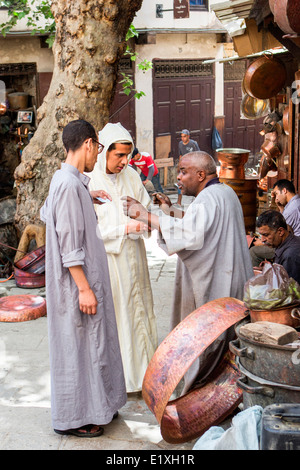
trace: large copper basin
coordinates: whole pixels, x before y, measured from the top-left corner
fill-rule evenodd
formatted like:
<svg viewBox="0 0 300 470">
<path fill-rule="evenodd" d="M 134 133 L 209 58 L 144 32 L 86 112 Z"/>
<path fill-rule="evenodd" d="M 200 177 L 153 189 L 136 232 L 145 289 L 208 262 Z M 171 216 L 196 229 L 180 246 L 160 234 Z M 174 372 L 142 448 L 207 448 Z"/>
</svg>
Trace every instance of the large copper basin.
<svg viewBox="0 0 300 470">
<path fill-rule="evenodd" d="M 300 307 L 299 303 L 295 303 L 285 306 L 286 307 L 275 308 L 271 310 L 253 310 L 249 309 L 251 321 L 253 322 L 262 321 L 266 321 L 283 324 L 296 328 L 300 327 Z"/>
<path fill-rule="evenodd" d="M 250 150 L 235 148 L 222 148 L 216 150 L 218 159 L 221 165 L 220 170 L 219 177 L 223 178 L 236 179 L 245 179 L 245 173 L 244 166 L 247 162 L 250 154 Z"/>
<path fill-rule="evenodd" d="M 200 388 L 196 388 L 175 400 L 169 401 L 178 384 L 192 364 L 220 335 L 240 320 L 246 317 L 244 303 L 234 298 L 222 298 L 207 303 L 190 314 L 172 331 L 158 347 L 149 364 L 144 377 L 142 392 L 144 400 L 160 425 L 162 437 L 169 443 L 183 443 L 200 436 L 211 426 L 219 423 L 235 409 L 242 400 L 242 390 L 236 386 L 236 382 L 240 374 L 229 352 L 224 356 L 218 367 L 214 370 L 206 384 Z"/>
</svg>

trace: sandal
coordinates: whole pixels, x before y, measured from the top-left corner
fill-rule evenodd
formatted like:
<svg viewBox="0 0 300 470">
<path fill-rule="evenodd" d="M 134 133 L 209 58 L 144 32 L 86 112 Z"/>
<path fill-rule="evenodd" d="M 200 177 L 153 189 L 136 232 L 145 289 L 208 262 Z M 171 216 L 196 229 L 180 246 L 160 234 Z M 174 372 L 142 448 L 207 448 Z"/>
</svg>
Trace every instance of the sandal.
<svg viewBox="0 0 300 470">
<path fill-rule="evenodd" d="M 90 425 L 83 426 L 79 428 L 75 429 L 71 429 L 63 431 L 54 429 L 55 432 L 62 435 L 73 435 L 77 437 L 78 437 L 88 438 L 97 437 L 103 434 L 104 430 L 103 428 L 97 425 L 90 424 Z M 97 428 L 96 432 L 95 429 L 93 432 L 93 428 Z"/>
</svg>

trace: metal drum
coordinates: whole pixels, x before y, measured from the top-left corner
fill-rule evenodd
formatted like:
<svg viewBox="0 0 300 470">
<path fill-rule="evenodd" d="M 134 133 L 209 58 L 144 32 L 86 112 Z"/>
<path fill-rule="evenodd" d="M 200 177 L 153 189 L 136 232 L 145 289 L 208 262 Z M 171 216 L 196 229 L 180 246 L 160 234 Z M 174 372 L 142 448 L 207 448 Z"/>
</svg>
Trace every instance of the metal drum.
<svg viewBox="0 0 300 470">
<path fill-rule="evenodd" d="M 249 156 L 250 150 L 241 149 L 237 148 L 222 148 L 216 150 L 218 159 L 221 165 L 219 177 L 223 178 L 238 179 L 244 179 L 245 177 L 244 165 L 247 163 Z"/>
<path fill-rule="evenodd" d="M 243 376 L 237 382 L 238 386 L 243 389 L 243 401 L 246 408 L 256 405 L 260 405 L 264 407 L 274 403 L 300 402 L 300 347 L 295 344 L 291 345 L 274 345 L 258 342 L 245 337 L 240 334 L 240 327 L 246 323 L 244 319 L 236 325 L 235 330 L 237 336 L 236 340 L 230 342 L 229 347 L 230 351 L 236 356 L 236 362 L 239 369 Z"/>
<path fill-rule="evenodd" d="M 240 179 L 220 178 L 220 182 L 224 183 L 230 186 L 236 193 L 241 203 L 244 217 L 245 228 L 247 233 L 255 231 L 256 218 L 257 206 L 256 196 L 257 190 L 257 179 Z"/>
</svg>

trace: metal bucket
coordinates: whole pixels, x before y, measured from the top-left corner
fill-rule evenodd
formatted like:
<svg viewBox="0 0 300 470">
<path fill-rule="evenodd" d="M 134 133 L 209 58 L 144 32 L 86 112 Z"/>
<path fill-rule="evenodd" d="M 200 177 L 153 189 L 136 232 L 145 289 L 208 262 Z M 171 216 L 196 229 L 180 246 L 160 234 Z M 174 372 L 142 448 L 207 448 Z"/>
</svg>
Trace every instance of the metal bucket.
<svg viewBox="0 0 300 470">
<path fill-rule="evenodd" d="M 256 215 L 257 205 L 256 201 L 257 187 L 257 179 L 240 179 L 224 178 L 220 178 L 220 182 L 221 182 L 229 186 L 234 190 L 238 197 L 242 207 L 243 213 L 246 232 L 254 232 L 256 224 Z"/>
<path fill-rule="evenodd" d="M 19 109 L 26 109 L 28 106 L 28 93 L 20 92 L 16 92 L 8 94 L 8 99 L 11 110 L 12 109 L 18 110 Z"/>
<path fill-rule="evenodd" d="M 284 385 L 276 382 L 268 381 L 264 380 L 259 377 L 254 375 L 239 366 L 240 373 L 244 373 L 242 377 L 237 380 L 237 386 L 243 390 L 243 402 L 244 408 L 249 408 L 256 405 L 260 405 L 264 408 L 275 403 L 300 403 L 300 387 Z"/>
<path fill-rule="evenodd" d="M 241 179 L 245 179 L 245 175 L 244 166 L 248 160 L 250 152 L 250 150 L 241 149 L 237 148 L 222 148 L 216 150 L 218 159 L 221 165 L 220 169 L 219 178 Z"/>
<path fill-rule="evenodd" d="M 245 407 L 260 405 L 264 407 L 275 402 L 281 403 L 286 402 L 300 402 L 300 347 L 295 345 L 272 345 L 258 342 L 245 337 L 239 333 L 241 326 L 249 322 L 244 320 L 236 325 L 235 330 L 237 339 L 229 343 L 229 349 L 236 357 L 236 363 L 243 377 L 237 380 L 237 384 L 243 391 L 243 401 Z"/>
</svg>

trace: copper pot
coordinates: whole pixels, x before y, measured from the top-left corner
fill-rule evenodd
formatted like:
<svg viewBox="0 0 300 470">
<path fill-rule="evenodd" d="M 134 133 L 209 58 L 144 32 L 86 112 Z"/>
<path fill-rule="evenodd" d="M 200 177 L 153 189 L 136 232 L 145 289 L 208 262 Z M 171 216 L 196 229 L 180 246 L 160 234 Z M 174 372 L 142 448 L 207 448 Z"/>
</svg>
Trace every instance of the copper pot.
<svg viewBox="0 0 300 470">
<path fill-rule="evenodd" d="M 261 148 L 262 152 L 270 159 L 277 158 L 281 153 L 279 148 L 277 144 L 273 141 L 265 140 L 262 145 Z"/>
<path fill-rule="evenodd" d="M 275 162 L 271 159 L 265 156 L 263 156 L 260 163 L 259 176 L 260 179 L 262 179 L 266 177 L 269 171 L 276 170 L 277 168 Z"/>
<path fill-rule="evenodd" d="M 19 269 L 27 272 L 37 274 L 41 274 L 45 272 L 45 245 L 44 245 L 27 254 L 22 258 L 15 262 L 14 266 Z"/>
<path fill-rule="evenodd" d="M 247 119 L 253 119 L 253 120 L 263 116 L 265 113 L 267 109 L 268 105 L 268 100 L 261 100 L 254 98 L 246 93 L 245 94 L 242 99 L 241 108 L 244 115 Z"/>
<path fill-rule="evenodd" d="M 21 92 L 16 92 L 8 94 L 8 99 L 11 110 L 12 109 L 18 110 L 19 109 L 26 109 L 28 105 L 28 99 L 29 95 L 27 93 Z"/>
<path fill-rule="evenodd" d="M 274 5 L 276 1 L 277 0 L 269 0 L 269 6 L 272 13 L 274 14 Z"/>
<path fill-rule="evenodd" d="M 249 309 L 251 321 L 253 322 L 262 321 L 266 321 L 283 324 L 296 328 L 300 326 L 300 308 L 299 304 L 292 304 L 283 308 L 279 308 L 271 310 L 251 310 Z"/>
<path fill-rule="evenodd" d="M 300 33 L 300 14 L 299 1 L 293 0 L 275 0 L 273 10 L 274 16 L 274 20 L 282 31 L 288 34 Z"/>
<path fill-rule="evenodd" d="M 268 99 L 273 97 L 281 90 L 285 83 L 286 79 L 286 70 L 282 62 L 277 59 L 275 59 L 271 56 L 264 55 L 252 62 L 245 72 L 244 81 L 244 86 L 247 93 L 251 96 L 258 99 Z"/>
<path fill-rule="evenodd" d="M 249 156 L 250 150 L 241 149 L 237 148 L 222 148 L 216 150 L 218 159 L 221 164 L 219 176 L 220 178 L 237 179 L 245 179 L 245 175 L 244 166 L 248 160 Z"/>
<path fill-rule="evenodd" d="M 31 273 L 27 271 L 24 271 L 19 269 L 14 266 L 14 276 L 16 284 L 17 287 L 26 288 L 44 287 L 45 285 L 45 273 Z"/>
</svg>

